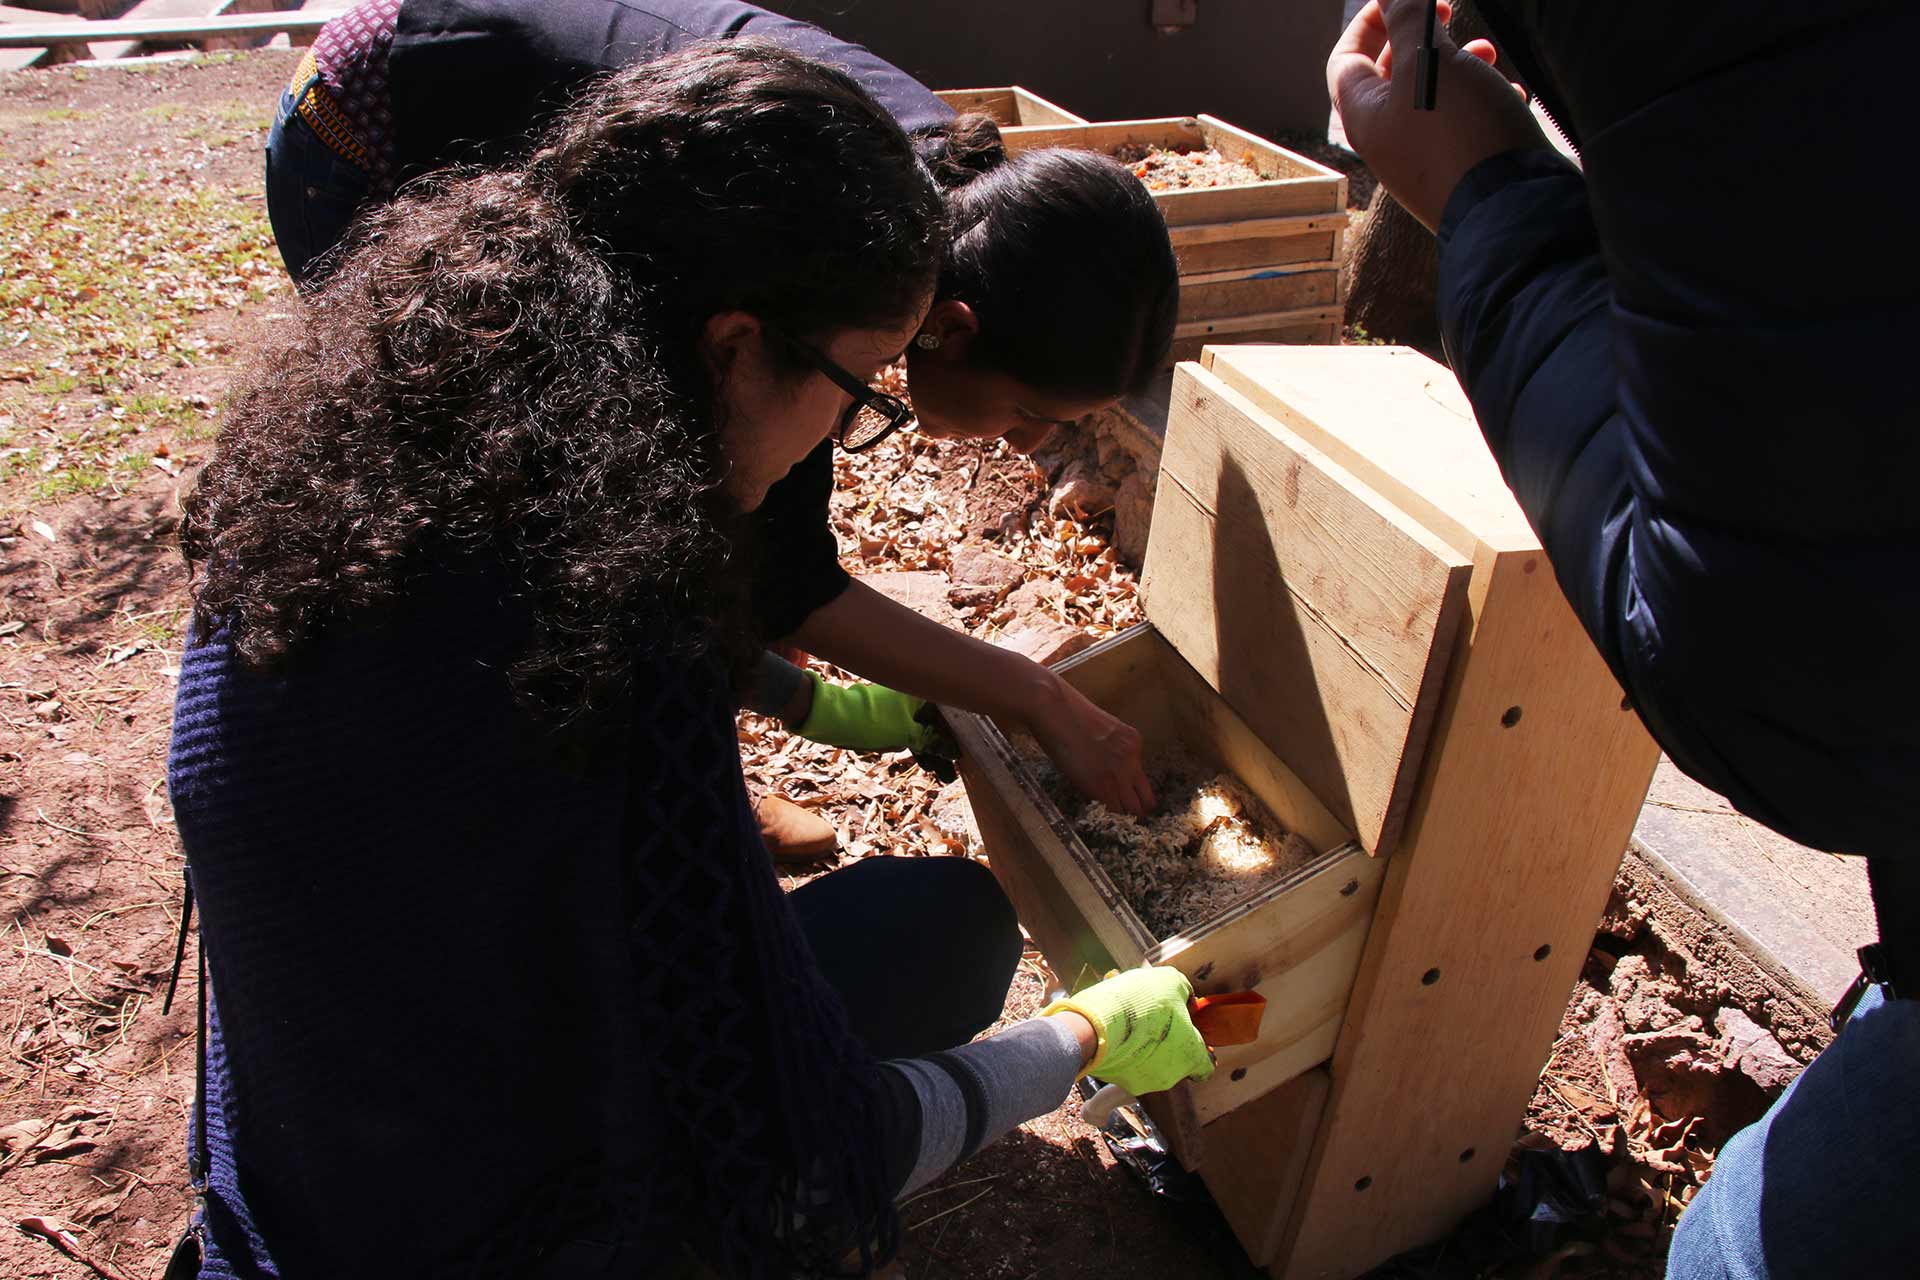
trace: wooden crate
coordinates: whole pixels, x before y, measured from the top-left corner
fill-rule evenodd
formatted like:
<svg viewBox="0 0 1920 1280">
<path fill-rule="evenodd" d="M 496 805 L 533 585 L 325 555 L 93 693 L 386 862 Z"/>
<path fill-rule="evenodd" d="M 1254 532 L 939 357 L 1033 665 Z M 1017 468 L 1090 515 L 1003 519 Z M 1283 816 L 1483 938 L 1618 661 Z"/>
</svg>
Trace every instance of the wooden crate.
<svg viewBox="0 0 1920 1280">
<path fill-rule="evenodd" d="M 1141 145 L 1181 151 L 1211 148 L 1254 167 L 1263 181 L 1236 186 L 1155 193 L 1181 267 L 1181 303 L 1172 360 L 1195 359 L 1204 344 L 1226 342 L 1338 343 L 1344 302 L 1340 267 L 1347 224 L 1345 177 L 1336 171 L 1212 117 L 1202 116 L 1022 129 L 1007 138 L 1011 151 L 1062 145 L 1110 154 L 1125 147 Z"/>
<path fill-rule="evenodd" d="M 1384 866 L 1375 855 L 1395 844 L 1440 683 L 1434 679 L 1462 609 L 1469 562 L 1372 494 L 1346 470 L 1197 367 L 1184 364 L 1177 376 L 1144 579 L 1149 622 L 1061 664 L 1061 672 L 1093 701 L 1141 728 L 1150 752 L 1176 746 L 1227 769 L 1321 855 L 1311 866 L 1174 938 L 1151 937 L 993 724 L 956 714 L 977 822 L 1023 920 L 1062 978 L 1078 989 L 1115 967 L 1164 962 L 1184 969 L 1203 992 L 1260 989 L 1271 1003 L 1258 1043 L 1221 1053 L 1222 1070 L 1207 1082 L 1184 1086 L 1157 1108 L 1178 1155 L 1200 1166 L 1199 1128 L 1324 1061 L 1332 1049 Z"/>
<path fill-rule="evenodd" d="M 1085 119 L 1020 86 L 990 88 L 942 90 L 935 95 L 960 114 L 976 113 L 987 115 L 1004 129 L 1084 124 Z"/>
<path fill-rule="evenodd" d="M 1058 975 L 1076 988 L 1113 966 L 1155 961 L 1180 967 L 1203 993 L 1252 986 L 1270 997 L 1269 1022 L 1256 1045 L 1224 1051 L 1214 1079 L 1146 1100 L 1177 1156 L 1202 1174 L 1251 1257 L 1285 1280 L 1355 1277 L 1396 1253 L 1439 1237 L 1491 1193 L 1575 981 L 1658 754 L 1560 593 L 1535 536 L 1505 487 L 1449 370 L 1401 347 L 1220 347 L 1176 372 L 1142 592 L 1150 622 L 1059 665 L 1065 678 L 1158 743 L 1176 742 L 1229 769 L 1321 853 L 1314 864 L 1176 938 L 1151 939 L 991 722 L 952 712 L 969 793 L 993 869 Z"/>
<path fill-rule="evenodd" d="M 1078 990 L 1112 970 L 1146 963 L 1175 965 L 1188 975 L 1199 994 L 1254 989 L 1270 1000 L 1257 1043 L 1219 1051 L 1219 1068 L 1209 1081 L 1182 1086 L 1155 1108 L 1178 1155 L 1198 1167 L 1200 1127 L 1324 1061 L 1331 1054 L 1384 870 L 1297 778 L 1206 685 L 1153 627 L 1145 623 L 1059 664 L 1064 677 L 1092 700 L 1139 727 L 1151 752 L 1175 748 L 1237 777 L 1288 829 L 1300 832 L 1320 855 L 1315 861 L 1198 925 L 1161 939 L 1148 930 L 1041 787 L 1013 743 L 992 722 L 953 713 L 975 820 L 1020 918 L 1065 983 Z"/>
</svg>

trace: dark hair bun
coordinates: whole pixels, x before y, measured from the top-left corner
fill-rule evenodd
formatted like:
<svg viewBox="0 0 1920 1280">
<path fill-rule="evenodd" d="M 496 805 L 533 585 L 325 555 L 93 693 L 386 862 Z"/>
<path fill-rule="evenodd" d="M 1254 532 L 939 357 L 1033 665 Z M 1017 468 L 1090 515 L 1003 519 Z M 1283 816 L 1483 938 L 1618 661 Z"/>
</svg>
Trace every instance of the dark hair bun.
<svg viewBox="0 0 1920 1280">
<path fill-rule="evenodd" d="M 988 115 L 971 113 L 958 116 L 942 127 L 916 135 L 916 148 L 938 185 L 945 191 L 960 187 L 1006 162 L 1007 152 L 998 124 Z"/>
</svg>

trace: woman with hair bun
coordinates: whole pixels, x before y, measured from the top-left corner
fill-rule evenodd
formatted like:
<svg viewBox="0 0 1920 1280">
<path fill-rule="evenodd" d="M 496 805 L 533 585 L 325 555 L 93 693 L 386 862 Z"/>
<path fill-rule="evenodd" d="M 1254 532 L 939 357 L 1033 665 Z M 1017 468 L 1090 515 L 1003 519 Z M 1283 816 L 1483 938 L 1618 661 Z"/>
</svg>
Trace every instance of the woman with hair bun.
<svg viewBox="0 0 1920 1280">
<path fill-rule="evenodd" d="M 911 138 L 944 195 L 950 234 L 930 309 L 904 352 L 913 412 L 897 404 L 861 414 L 837 440 L 840 448 L 866 448 L 916 416 L 919 431 L 941 438 L 1003 438 L 1030 451 L 1054 428 L 1109 406 L 1150 382 L 1170 349 L 1178 299 L 1177 266 L 1162 219 L 1144 187 L 1119 164 L 1093 154 L 1052 149 L 1009 157 L 992 120 L 956 116 L 934 93 L 870 52 L 818 28 L 735 0 L 368 0 L 326 25 L 284 96 L 267 148 L 268 211 L 291 274 L 307 286 L 324 279 L 356 216 L 386 201 L 400 183 L 456 162 L 503 164 L 524 153 L 537 126 L 607 71 L 649 61 L 700 40 L 753 36 L 841 68 L 872 95 Z M 940 626 L 853 580 L 843 571 L 827 516 L 834 442 L 826 442 L 774 487 L 756 518 L 763 552 L 751 602 L 760 641 L 809 651 L 881 685 L 842 690 L 769 655 L 746 692 L 749 705 L 816 739 L 873 750 L 917 744 L 922 698 L 1025 724 L 1079 791 L 1122 811 L 1145 812 L 1155 799 L 1141 764 L 1139 735 L 1034 662 Z M 763 833 L 779 855 L 783 835 L 763 818 Z"/>
<path fill-rule="evenodd" d="M 1211 1070 L 1175 969 L 1140 969 L 1105 980 L 992 1037 L 967 1043 L 999 1015 L 1022 946 L 1011 908 L 985 868 L 962 858 L 870 858 L 784 895 L 754 833 L 736 748 L 734 687 L 756 646 L 742 608 L 750 519 L 791 467 L 845 427 L 926 319 L 947 233 L 940 198 L 902 131 L 848 76 L 772 45 L 746 40 L 696 46 L 602 78 L 512 166 L 440 172 L 367 214 L 329 279 L 236 386 L 216 451 L 185 503 L 181 543 L 197 579 L 167 777 L 201 928 L 203 1067 L 193 1128 L 196 1215 L 168 1277 L 440 1277 L 560 1280 L 676 1274 L 689 1265 L 734 1277 L 868 1273 L 898 1242 L 894 1200 L 1021 1121 L 1054 1108 L 1086 1068 L 1141 1094 Z"/>
</svg>

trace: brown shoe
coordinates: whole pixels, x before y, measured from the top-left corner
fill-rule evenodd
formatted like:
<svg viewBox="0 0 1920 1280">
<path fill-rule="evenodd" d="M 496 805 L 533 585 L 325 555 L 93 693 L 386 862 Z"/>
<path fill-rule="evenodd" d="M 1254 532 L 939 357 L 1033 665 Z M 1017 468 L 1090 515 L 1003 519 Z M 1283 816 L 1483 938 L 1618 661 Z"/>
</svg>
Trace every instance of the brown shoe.
<svg viewBox="0 0 1920 1280">
<path fill-rule="evenodd" d="M 831 856 L 838 847 L 838 836 L 835 827 L 816 813 L 797 805 L 778 794 L 768 793 L 754 806 L 763 840 L 774 861 L 784 863 L 815 862 Z"/>
</svg>

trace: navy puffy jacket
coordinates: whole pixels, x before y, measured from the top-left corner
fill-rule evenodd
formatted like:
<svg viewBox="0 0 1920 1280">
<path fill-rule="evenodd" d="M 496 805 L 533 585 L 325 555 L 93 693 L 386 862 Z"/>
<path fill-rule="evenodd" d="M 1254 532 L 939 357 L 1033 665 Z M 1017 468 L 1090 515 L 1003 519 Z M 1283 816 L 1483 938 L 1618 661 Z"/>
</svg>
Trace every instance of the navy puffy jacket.
<svg viewBox="0 0 1920 1280">
<path fill-rule="evenodd" d="M 1653 732 L 1678 765 L 1769 826 L 1813 847 L 1881 856 L 1911 850 L 1920 777 L 1920 681 L 1913 664 L 1920 619 L 1920 417 L 1911 383 L 1920 361 L 1920 249 L 1901 171 L 1912 152 L 1912 90 L 1894 72 L 1920 43 L 1920 8 L 1845 4 L 1791 11 L 1740 4 L 1543 6 L 1482 4 L 1506 53 L 1581 146 L 1585 176 L 1551 152 L 1508 153 L 1477 166 L 1451 197 L 1440 230 L 1440 317 L 1447 350 L 1506 478 L 1541 536 L 1565 592 Z"/>
</svg>

